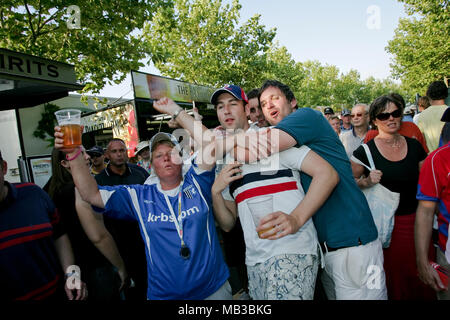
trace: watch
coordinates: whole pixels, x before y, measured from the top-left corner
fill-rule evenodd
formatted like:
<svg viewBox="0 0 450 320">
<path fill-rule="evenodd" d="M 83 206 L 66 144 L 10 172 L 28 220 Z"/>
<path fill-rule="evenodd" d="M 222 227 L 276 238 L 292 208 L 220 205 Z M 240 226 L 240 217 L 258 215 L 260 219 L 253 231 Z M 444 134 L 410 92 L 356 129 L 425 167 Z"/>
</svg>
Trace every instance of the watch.
<svg viewBox="0 0 450 320">
<path fill-rule="evenodd" d="M 181 111 L 185 111 L 183 110 L 185 109 L 181 108 L 179 109 L 172 115 L 172 119 L 175 120 L 177 116 L 178 116 Z"/>
</svg>

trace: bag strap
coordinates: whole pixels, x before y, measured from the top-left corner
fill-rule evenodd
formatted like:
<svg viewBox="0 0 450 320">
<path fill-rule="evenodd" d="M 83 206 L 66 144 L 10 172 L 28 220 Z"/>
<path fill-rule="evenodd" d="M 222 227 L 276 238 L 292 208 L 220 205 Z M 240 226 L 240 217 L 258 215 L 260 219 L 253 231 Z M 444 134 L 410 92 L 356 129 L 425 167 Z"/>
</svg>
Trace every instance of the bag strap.
<svg viewBox="0 0 450 320">
<path fill-rule="evenodd" d="M 357 158 L 356 157 L 352 155 L 350 159 L 351 161 L 355 162 L 355 163 L 360 165 L 366 168 L 370 171 L 372 170 L 372 169 Z"/>
<path fill-rule="evenodd" d="M 372 166 L 370 167 L 368 166 L 353 155 L 351 156 L 350 160 L 366 168 L 370 171 L 374 170 L 375 169 L 375 165 L 374 165 L 371 153 L 367 145 L 366 144 L 362 144 L 363 147 L 366 153 L 369 163 Z"/>
<path fill-rule="evenodd" d="M 369 148 L 367 144 L 363 143 L 365 144 L 362 144 L 363 148 L 365 149 L 366 155 L 368 159 L 370 165 L 370 169 L 368 170 L 376 170 L 376 169 L 371 153 Z"/>
</svg>

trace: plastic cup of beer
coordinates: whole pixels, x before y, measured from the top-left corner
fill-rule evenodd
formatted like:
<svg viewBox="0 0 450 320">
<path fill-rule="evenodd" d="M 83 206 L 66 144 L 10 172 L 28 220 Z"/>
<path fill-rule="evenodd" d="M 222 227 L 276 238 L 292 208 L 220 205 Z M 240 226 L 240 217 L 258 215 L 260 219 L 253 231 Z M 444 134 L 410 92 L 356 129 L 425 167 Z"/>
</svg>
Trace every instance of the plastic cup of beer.
<svg viewBox="0 0 450 320">
<path fill-rule="evenodd" d="M 64 135 L 64 140 L 63 144 L 65 148 L 69 149 L 79 147 L 81 144 L 81 137 L 82 133 L 81 128 L 81 111 L 74 109 L 61 109 L 63 110 L 56 111 L 55 114 L 58 124 L 61 128 Z"/>
<path fill-rule="evenodd" d="M 248 200 L 247 204 L 252 216 L 254 224 L 255 224 L 255 228 L 259 226 L 261 219 L 267 215 L 273 212 L 273 195 L 267 195 L 265 196 L 261 196 Z M 272 228 L 267 228 L 269 229 L 262 230 L 257 233 L 260 238 L 262 234 L 271 229 Z"/>
</svg>

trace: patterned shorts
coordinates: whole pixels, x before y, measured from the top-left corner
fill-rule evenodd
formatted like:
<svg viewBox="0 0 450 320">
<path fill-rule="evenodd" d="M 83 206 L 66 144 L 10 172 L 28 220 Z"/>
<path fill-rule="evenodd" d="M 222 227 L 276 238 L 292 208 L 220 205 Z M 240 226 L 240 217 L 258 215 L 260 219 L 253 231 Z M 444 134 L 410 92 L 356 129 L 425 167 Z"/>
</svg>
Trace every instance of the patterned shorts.
<svg viewBox="0 0 450 320">
<path fill-rule="evenodd" d="M 313 300 L 315 285 L 319 264 L 319 259 L 317 255 L 284 254 L 273 257 L 262 263 L 257 264 L 254 266 L 247 266 L 249 282 L 249 292 L 252 299 L 257 300 Z"/>
</svg>

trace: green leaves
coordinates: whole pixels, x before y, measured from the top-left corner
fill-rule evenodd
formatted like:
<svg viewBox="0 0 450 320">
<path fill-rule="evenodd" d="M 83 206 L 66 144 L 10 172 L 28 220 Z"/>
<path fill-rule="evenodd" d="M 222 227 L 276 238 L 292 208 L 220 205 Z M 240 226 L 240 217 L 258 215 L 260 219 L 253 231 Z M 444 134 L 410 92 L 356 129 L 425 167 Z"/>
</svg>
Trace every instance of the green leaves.
<svg viewBox="0 0 450 320">
<path fill-rule="evenodd" d="M 42 114 L 41 120 L 38 123 L 38 127 L 33 133 L 34 136 L 43 140 L 49 142 L 48 148 L 54 146 L 54 139 L 53 135 L 54 131 L 54 128 L 56 124 L 56 119 L 54 113 L 60 109 L 57 105 L 51 104 L 44 104 L 44 111 Z"/>
<path fill-rule="evenodd" d="M 127 73 L 132 69 L 139 69 L 143 64 L 139 61 L 150 56 L 143 43 L 138 31 L 142 29 L 146 21 L 151 20 L 154 11 L 158 8 L 167 8 L 173 4 L 170 0 L 157 0 L 135 1 L 121 0 L 107 1 L 77 0 L 73 1 L 63 0 L 10 0 L 2 3 L 0 11 L 0 46 L 10 49 L 68 63 L 74 64 L 79 81 L 87 83 L 84 93 L 90 90 L 96 93 L 108 83 L 117 83 L 124 79 Z M 66 8 L 70 5 L 77 5 L 80 9 L 80 29 L 70 29 L 67 24 L 70 18 Z"/>
<path fill-rule="evenodd" d="M 267 79 L 277 79 L 289 85 L 296 95 L 300 106 L 328 105 L 338 109 L 351 106 L 358 102 L 369 103 L 379 95 L 394 91 L 407 94 L 406 99 L 423 90 L 432 80 L 441 79 L 449 72 L 450 54 L 448 7 L 448 0 L 403 0 L 410 15 L 415 15 L 410 19 L 402 19 L 394 37 L 387 49 L 393 56 L 393 74 L 402 80 L 407 92 L 400 90 L 400 86 L 389 80 L 361 79 L 358 71 L 352 70 L 344 74 L 335 66 L 312 61 L 296 62 L 286 48 L 274 42 L 277 29 L 268 29 L 261 22 L 261 17 L 257 14 L 240 24 L 240 5 L 238 0 L 228 1 L 225 5 L 222 0 L 147 0 L 134 1 L 124 0 L 3 0 L 0 12 L 0 46 L 6 48 L 74 64 L 78 79 L 86 84 L 84 92 L 98 93 L 106 84 L 120 83 L 131 69 L 137 70 L 144 65 L 142 61 L 152 61 L 162 74 L 169 77 L 203 85 L 218 87 L 228 83 L 238 84 L 246 90 L 258 87 Z M 68 5 L 77 5 L 80 9 L 80 28 L 70 28 L 67 23 L 72 16 L 67 10 Z"/>
<path fill-rule="evenodd" d="M 238 26 L 240 5 L 237 0 L 224 6 L 220 0 L 209 1 L 205 0 L 174 0 L 174 9 L 162 8 L 156 12 L 152 21 L 144 28 L 144 38 L 149 49 L 153 54 L 155 66 L 165 75 L 170 77 L 204 85 L 221 86 L 226 83 L 234 83 L 243 86 L 252 85 L 256 82 L 254 77 L 261 74 L 265 65 L 265 53 L 275 35 L 274 29 L 267 31 L 260 23 L 259 16 L 254 16 L 241 26 Z"/>
<path fill-rule="evenodd" d="M 427 87 L 432 81 L 439 80 L 443 80 L 445 76 L 448 76 L 450 71 L 450 16 L 448 0 L 398 0 L 405 3 L 405 8 L 410 18 L 400 19 L 398 28 L 396 29 L 394 37 L 388 44 L 386 50 L 393 55 L 393 61 L 391 65 L 394 77 L 401 79 L 404 87 L 411 94 L 419 93 L 424 96 Z"/>
<path fill-rule="evenodd" d="M 144 37 L 148 50 L 152 52 L 153 62 L 163 75 L 199 84 L 217 87 L 229 83 L 240 85 L 247 91 L 261 86 L 266 79 L 277 79 L 289 85 L 295 94 L 300 106 L 309 106 L 328 105 L 339 109 L 345 107 L 349 108 L 357 102 L 369 103 L 378 96 L 393 91 L 399 91 L 397 86 L 391 82 L 372 79 L 368 81 L 362 81 L 358 72 L 354 70 L 342 75 L 336 66 L 324 65 L 316 61 L 296 62 L 286 48 L 273 41 L 277 29 L 268 30 L 260 21 L 260 16 L 256 15 L 239 25 L 239 2 L 235 0 L 231 4 L 223 5 L 221 0 L 174 0 L 174 8 L 160 8 L 154 15 L 153 20 L 144 28 Z"/>
</svg>

